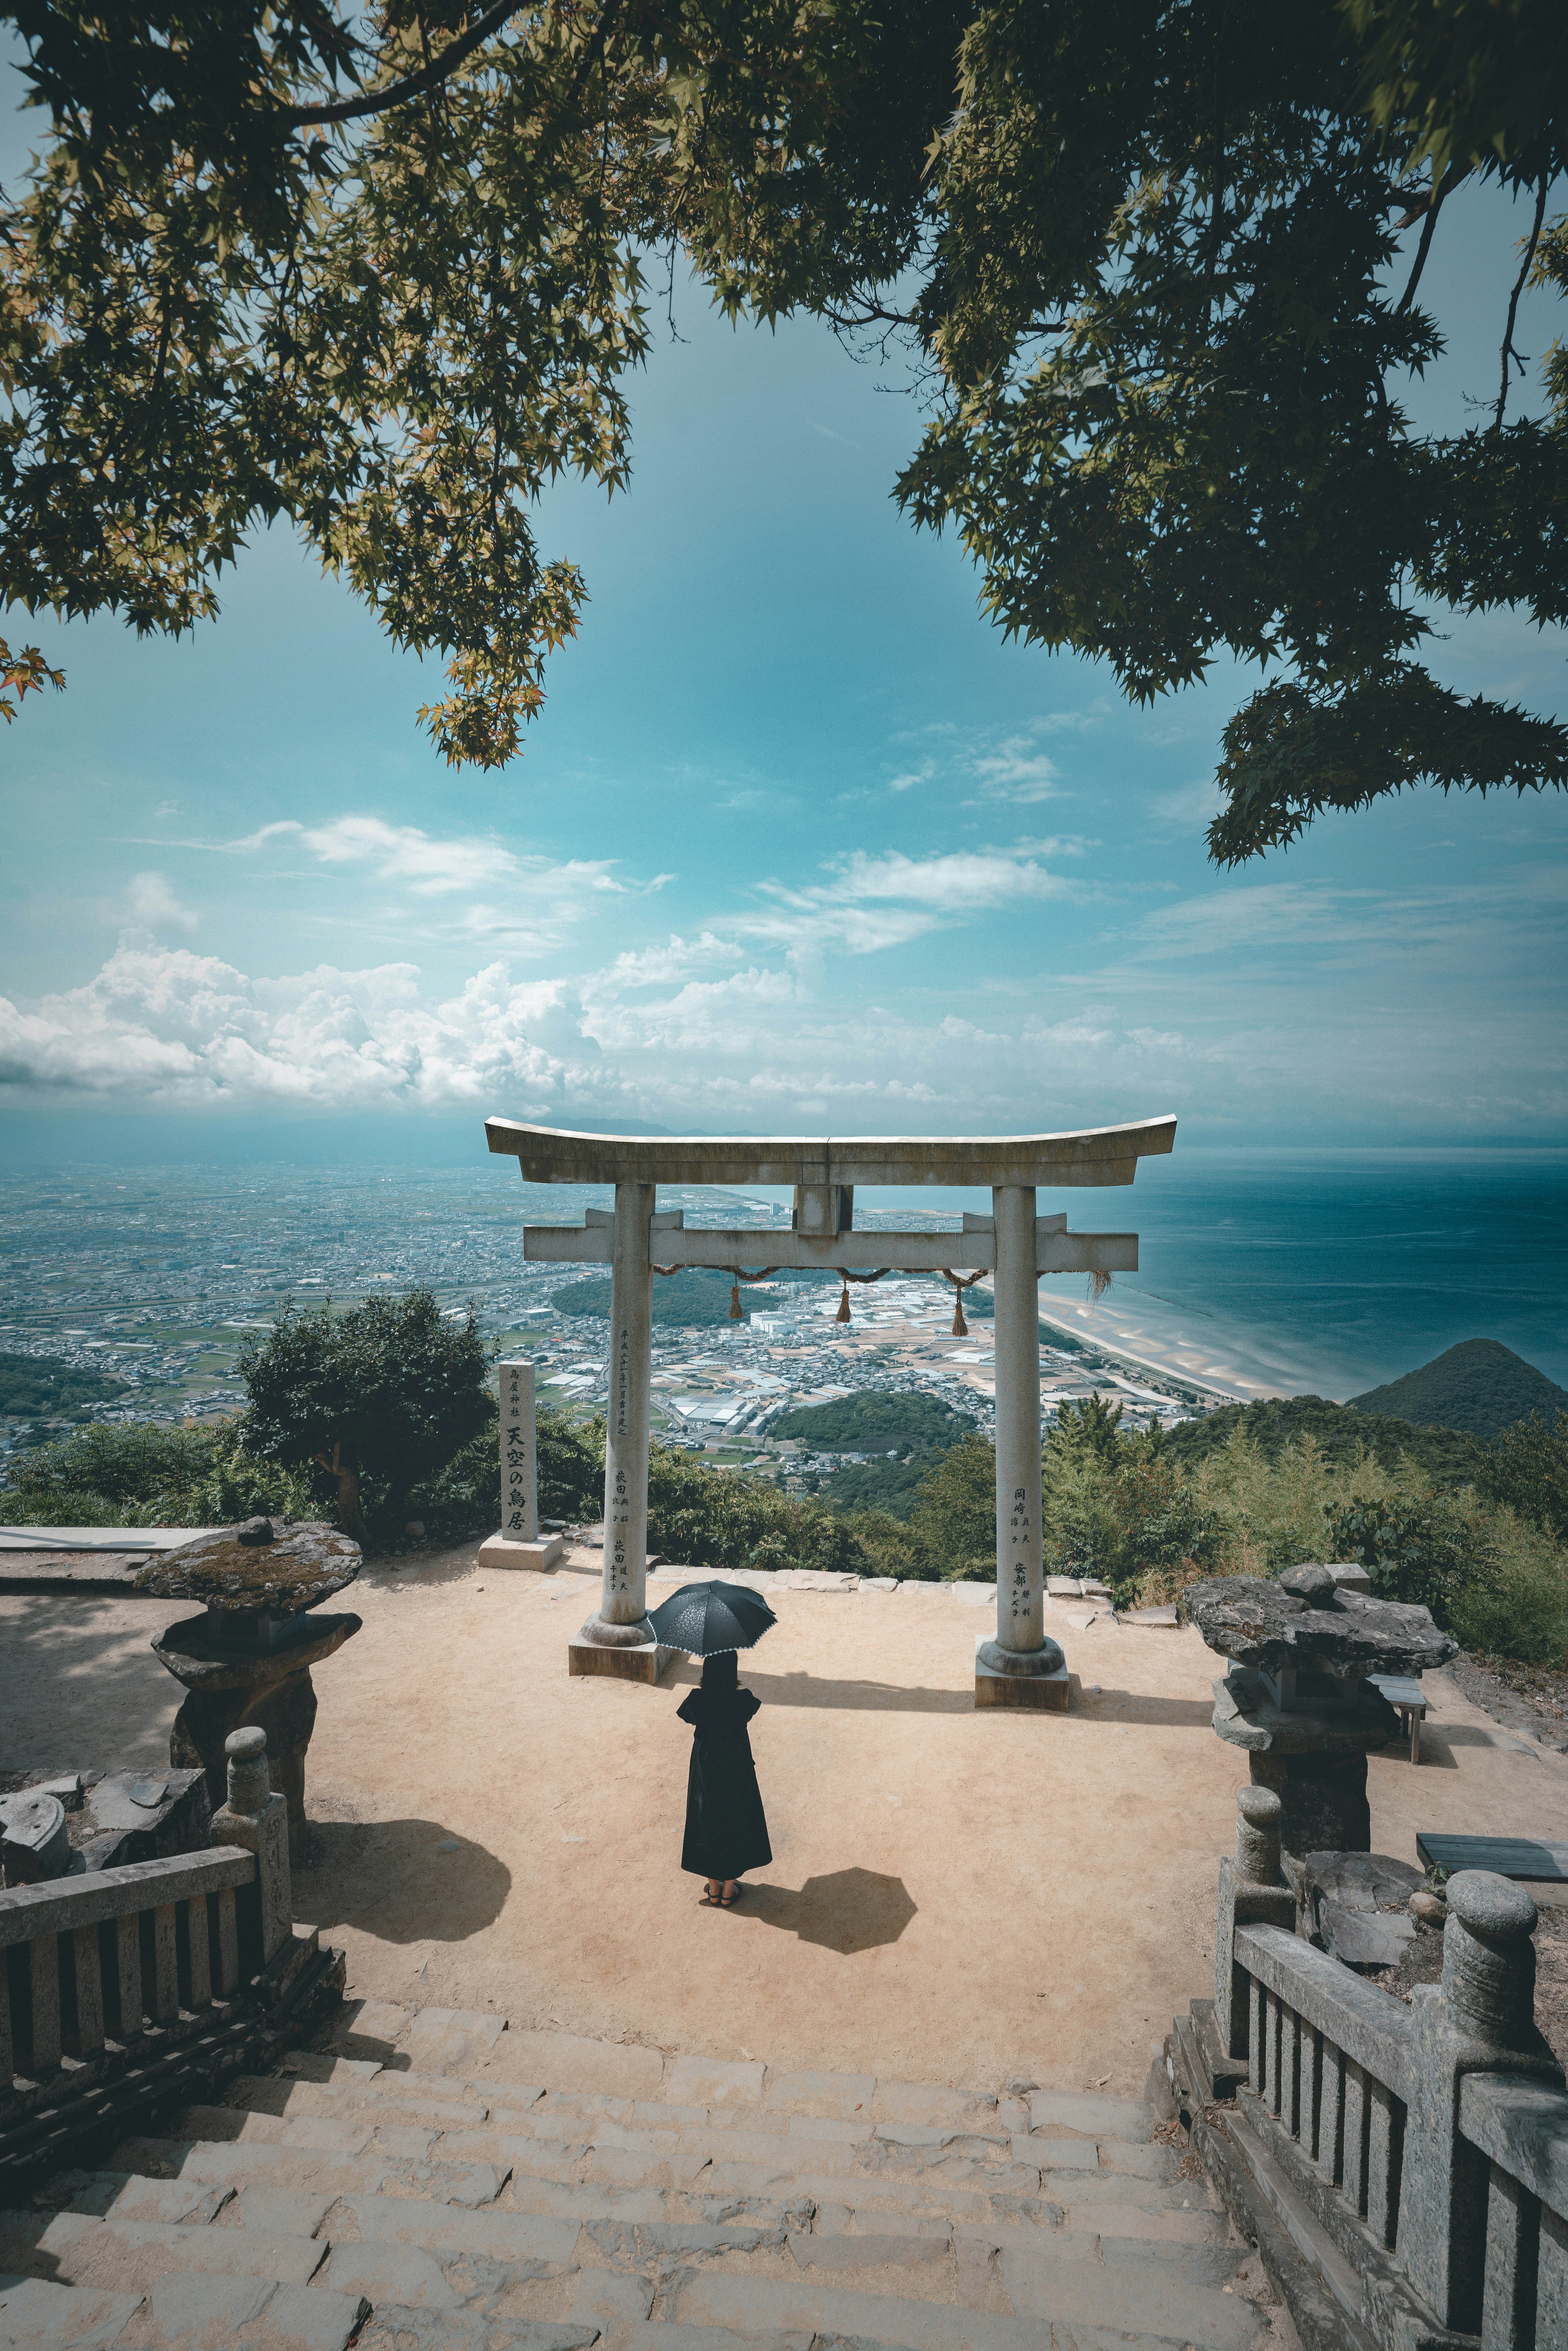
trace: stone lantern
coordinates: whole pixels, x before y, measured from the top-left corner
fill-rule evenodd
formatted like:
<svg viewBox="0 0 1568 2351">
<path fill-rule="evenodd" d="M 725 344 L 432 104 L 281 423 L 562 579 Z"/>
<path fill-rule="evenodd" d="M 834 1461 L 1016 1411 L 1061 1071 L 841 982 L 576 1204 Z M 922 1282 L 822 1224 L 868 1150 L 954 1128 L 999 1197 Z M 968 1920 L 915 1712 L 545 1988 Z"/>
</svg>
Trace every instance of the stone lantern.
<svg viewBox="0 0 1568 2351">
<path fill-rule="evenodd" d="M 1213 1727 L 1219 1739 L 1248 1752 L 1251 1782 L 1274 1790 L 1281 1801 L 1281 1840 L 1287 1854 L 1370 1851 L 1370 1817 L 1366 1793 L 1366 1755 L 1400 1735 L 1399 1718 L 1371 1677 L 1418 1675 L 1456 1656 L 1459 1644 L 1437 1628 L 1427 1608 L 1372 1597 L 1360 1569 L 1306 1562 L 1273 1579 L 1240 1576 L 1208 1579 L 1190 1585 L 1177 1603 L 1179 1617 L 1197 1626 L 1207 1646 L 1235 1662 L 1214 1685 Z"/>
<path fill-rule="evenodd" d="M 170 1625 L 152 1645 L 162 1664 L 189 1690 L 170 1733 L 171 1764 L 204 1768 L 215 1807 L 225 1796 L 226 1740 L 244 1725 L 265 1730 L 276 1788 L 287 1798 L 291 1850 L 298 1860 L 305 1826 L 304 1760 L 318 1710 L 310 1667 L 331 1655 L 362 1627 L 357 1614 L 313 1615 L 308 1613 L 350 1583 L 360 1573 L 362 1556 L 356 1541 L 322 1523 L 291 1523 L 259 1518 L 196 1540 L 154 1561 L 137 1580 L 136 1591 L 150 1596 L 201 1600 L 204 1613 Z"/>
</svg>

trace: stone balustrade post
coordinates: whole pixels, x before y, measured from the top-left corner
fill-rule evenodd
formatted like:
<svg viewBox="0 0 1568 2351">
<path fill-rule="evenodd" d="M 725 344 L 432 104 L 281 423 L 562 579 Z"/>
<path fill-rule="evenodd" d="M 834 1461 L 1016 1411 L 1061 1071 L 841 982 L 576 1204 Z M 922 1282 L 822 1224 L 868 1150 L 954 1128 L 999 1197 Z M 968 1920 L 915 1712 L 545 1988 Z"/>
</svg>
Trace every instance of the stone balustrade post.
<svg viewBox="0 0 1568 2351">
<path fill-rule="evenodd" d="M 1265 1787 L 1249 1784 L 1239 1791 L 1235 1855 L 1220 1858 L 1215 1959 L 1215 2020 L 1224 2054 L 1239 2059 L 1248 2056 L 1248 2010 L 1234 1957 L 1235 1936 L 1238 1926 L 1267 1924 L 1294 1928 L 1295 1896 L 1281 1876 L 1281 1828 L 1283 1807 L 1278 1793 Z"/>
<path fill-rule="evenodd" d="M 262 1962 L 264 1967 L 292 1937 L 293 1922 L 287 1802 L 284 1795 L 271 1790 L 265 1729 L 246 1725 L 230 1733 L 225 1741 L 227 1800 L 212 1819 L 211 1844 L 242 1846 L 256 1856 Z"/>
<path fill-rule="evenodd" d="M 1522 1887 L 1493 1873 L 1466 1870 L 1448 1880 L 1441 1986 L 1416 1987 L 1412 2001 L 1411 2094 L 1406 2126 L 1398 2242 L 1411 2282 L 1448 2329 L 1479 2335 L 1483 2304 L 1489 2173 L 1487 2157 L 1464 2138 L 1459 2128 L 1460 2088 L 1466 2073 L 1507 2074 L 1561 2085 L 1562 2074 L 1533 2024 L 1536 1906 Z"/>
<path fill-rule="evenodd" d="M 1249 1785 L 1239 1791 L 1234 1867 L 1238 1878 L 1256 1885 L 1272 1887 L 1281 1883 L 1282 1801 L 1276 1792 L 1264 1787 Z"/>
</svg>

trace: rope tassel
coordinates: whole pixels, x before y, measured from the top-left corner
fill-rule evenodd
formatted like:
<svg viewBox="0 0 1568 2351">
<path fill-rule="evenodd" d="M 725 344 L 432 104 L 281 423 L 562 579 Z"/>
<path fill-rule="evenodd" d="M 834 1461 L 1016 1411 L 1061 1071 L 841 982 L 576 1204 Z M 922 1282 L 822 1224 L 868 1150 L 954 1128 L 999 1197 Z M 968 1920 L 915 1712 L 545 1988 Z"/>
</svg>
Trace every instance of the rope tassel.
<svg viewBox="0 0 1568 2351">
<path fill-rule="evenodd" d="M 729 1270 L 732 1274 L 731 1300 L 727 1318 L 732 1321 L 741 1321 L 745 1318 L 739 1294 L 740 1285 L 758 1283 L 768 1280 L 779 1270 L 775 1268 L 764 1268 L 750 1275 L 741 1268 L 732 1266 Z"/>
<path fill-rule="evenodd" d="M 942 1269 L 943 1276 L 954 1288 L 955 1295 L 954 1315 L 951 1329 L 951 1335 L 966 1338 L 968 1334 L 968 1327 L 962 1309 L 962 1292 L 974 1285 L 983 1277 L 979 1271 L 965 1280 L 958 1277 L 947 1269 Z"/>
<path fill-rule="evenodd" d="M 883 1279 L 891 1269 L 883 1269 L 862 1274 L 854 1274 L 838 1267 L 841 1286 L 841 1301 L 835 1320 L 838 1323 L 847 1323 L 852 1320 L 849 1286 L 852 1281 L 862 1284 L 873 1283 Z"/>
</svg>

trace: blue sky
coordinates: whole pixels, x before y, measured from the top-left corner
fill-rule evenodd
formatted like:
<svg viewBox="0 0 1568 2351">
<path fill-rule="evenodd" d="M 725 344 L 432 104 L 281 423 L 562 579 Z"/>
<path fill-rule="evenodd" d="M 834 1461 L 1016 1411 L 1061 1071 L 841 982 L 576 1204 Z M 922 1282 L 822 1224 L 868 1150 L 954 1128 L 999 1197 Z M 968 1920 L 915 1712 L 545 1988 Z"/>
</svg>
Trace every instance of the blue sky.
<svg viewBox="0 0 1568 2351">
<path fill-rule="evenodd" d="M 0 1091 L 15 1139 L 153 1119 L 177 1152 L 254 1127 L 370 1131 L 416 1155 L 486 1113 L 708 1131 L 1023 1131 L 1176 1112 L 1195 1144 L 1563 1141 L 1568 801 L 1406 797 L 1364 817 L 1322 820 L 1291 852 L 1225 876 L 1203 852 L 1218 734 L 1249 682 L 1230 670 L 1146 713 L 1127 707 L 1103 669 L 1007 643 L 977 612 L 977 578 L 956 546 L 915 534 L 888 496 L 922 412 L 813 325 L 734 332 L 689 291 L 634 392 L 635 476 L 615 502 L 569 485 L 541 510 L 543 546 L 584 566 L 592 597 L 580 639 L 553 663 L 523 758 L 499 775 L 446 769 L 414 723 L 439 674 L 391 650 L 369 615 L 282 531 L 262 538 L 225 580 L 223 618 L 181 643 L 141 643 L 113 621 L 31 630 L 69 673 L 66 695 L 30 700 L 0 745 L 5 834 L 0 962 Z M 1466 394 L 1489 396 L 1516 223 L 1464 193 L 1448 207 L 1431 276 L 1452 356 L 1410 404 L 1420 423 L 1462 424 Z M 1433 664 L 1454 684 L 1561 708 L 1563 643 L 1498 614 L 1449 624 Z M 1528 308 L 1520 342 L 1539 356 L 1555 321 Z"/>
</svg>

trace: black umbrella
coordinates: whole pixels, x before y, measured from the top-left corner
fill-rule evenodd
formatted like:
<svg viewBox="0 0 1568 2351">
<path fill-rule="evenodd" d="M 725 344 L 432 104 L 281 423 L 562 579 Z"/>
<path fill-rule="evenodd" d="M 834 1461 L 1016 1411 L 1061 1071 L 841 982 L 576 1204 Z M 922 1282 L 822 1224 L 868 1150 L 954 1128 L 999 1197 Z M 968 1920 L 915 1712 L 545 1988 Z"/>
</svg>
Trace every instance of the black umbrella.
<svg viewBox="0 0 1568 2351">
<path fill-rule="evenodd" d="M 684 1586 L 649 1615 L 659 1643 L 702 1657 L 753 1646 L 777 1621 L 776 1615 L 756 1590 L 723 1582 L 703 1582 Z"/>
</svg>

